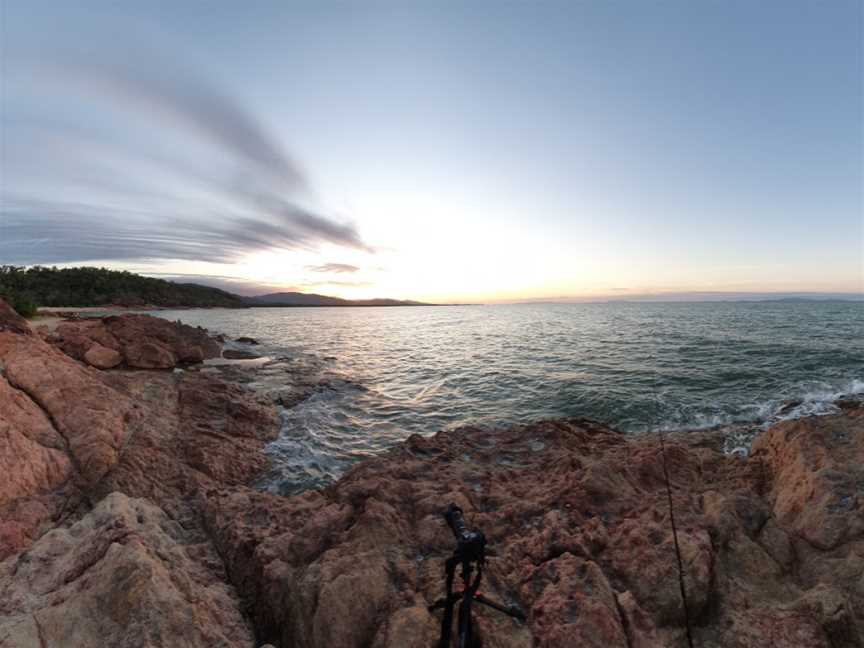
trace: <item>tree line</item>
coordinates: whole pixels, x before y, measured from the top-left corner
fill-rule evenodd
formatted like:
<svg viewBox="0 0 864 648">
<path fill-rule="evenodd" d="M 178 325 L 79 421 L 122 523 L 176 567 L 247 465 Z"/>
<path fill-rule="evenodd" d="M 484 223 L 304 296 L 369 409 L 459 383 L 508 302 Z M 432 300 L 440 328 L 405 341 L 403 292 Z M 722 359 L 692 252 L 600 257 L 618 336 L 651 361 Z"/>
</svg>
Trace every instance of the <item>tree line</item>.
<svg viewBox="0 0 864 648">
<path fill-rule="evenodd" d="M 24 267 L 3 264 L 0 268 L 0 296 L 25 318 L 34 315 L 39 306 L 76 307 L 110 305 L 138 306 L 229 307 L 244 307 L 242 298 L 226 291 L 195 284 L 177 283 L 161 279 L 146 277 L 129 272 L 93 267 L 62 268 L 38 266 Z"/>
</svg>

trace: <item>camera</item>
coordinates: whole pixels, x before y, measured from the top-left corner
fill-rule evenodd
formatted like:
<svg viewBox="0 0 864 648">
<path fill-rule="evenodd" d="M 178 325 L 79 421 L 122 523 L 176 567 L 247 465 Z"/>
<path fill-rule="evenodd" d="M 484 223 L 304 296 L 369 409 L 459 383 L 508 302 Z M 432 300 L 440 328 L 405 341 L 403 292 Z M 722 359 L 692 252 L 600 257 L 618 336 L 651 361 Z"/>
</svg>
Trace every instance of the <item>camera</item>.
<svg viewBox="0 0 864 648">
<path fill-rule="evenodd" d="M 466 527 L 462 509 L 455 504 L 451 503 L 443 514 L 457 541 L 457 551 L 463 560 L 483 562 L 485 555 L 486 538 L 482 532 L 470 530 Z"/>
</svg>

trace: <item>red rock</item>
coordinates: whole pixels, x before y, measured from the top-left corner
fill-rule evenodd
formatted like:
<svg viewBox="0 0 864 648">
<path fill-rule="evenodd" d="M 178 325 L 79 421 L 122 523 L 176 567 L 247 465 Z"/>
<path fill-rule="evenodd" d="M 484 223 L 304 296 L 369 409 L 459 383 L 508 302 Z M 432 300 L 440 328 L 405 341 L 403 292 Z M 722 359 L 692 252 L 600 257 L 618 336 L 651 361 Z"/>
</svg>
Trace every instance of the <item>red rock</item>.
<svg viewBox="0 0 864 648">
<path fill-rule="evenodd" d="M 215 646 L 255 648 L 254 634 L 244 618 L 233 589 L 189 556 L 196 547 L 189 545 L 182 528 L 151 503 L 116 493 L 104 498 L 91 512 L 67 529 L 57 529 L 43 536 L 24 554 L 0 563 L 0 646 L 116 646 L 144 648 L 182 646 L 208 648 Z"/>
<path fill-rule="evenodd" d="M 68 448 L 77 474 L 83 484 L 94 484 L 116 464 L 120 450 L 127 437 L 126 422 L 133 412 L 132 402 L 104 384 L 90 370 L 61 353 L 35 336 L 24 336 L 0 331 L 0 361 L 5 365 L 5 377 L 10 384 L 23 392 L 48 415 Z"/>
<path fill-rule="evenodd" d="M 25 394 L 11 387 L 6 379 L 0 376 L 0 473 L 4 476 L 0 483 L 0 508 L 16 499 L 52 490 L 67 480 L 71 473 L 71 465 L 65 453 L 63 440 L 40 408 L 33 403 Z"/>
<path fill-rule="evenodd" d="M 105 326 L 101 319 L 95 318 L 86 318 L 60 322 L 48 339 L 69 355 L 79 360 L 83 360 L 87 352 L 95 343 L 103 347 L 117 351 L 121 349 L 120 343 Z"/>
<path fill-rule="evenodd" d="M 120 364 L 123 359 L 119 352 L 113 349 L 105 347 L 97 342 L 88 349 L 84 355 L 84 360 L 90 365 L 99 369 L 108 369 L 113 368 Z"/>
<path fill-rule="evenodd" d="M 204 514 L 235 584 L 249 604 L 259 637 L 282 647 L 435 645 L 440 616 L 426 610 L 443 590 L 443 563 L 454 543 L 439 513 L 450 500 L 465 508 L 468 524 L 484 530 L 493 552 L 481 591 L 502 601 L 517 601 L 528 614 L 527 626 L 478 605 L 475 618 L 485 646 L 636 646 L 648 648 L 685 647 L 685 622 L 660 448 L 656 436 L 627 437 L 585 421 L 563 421 L 492 431 L 471 428 L 441 433 L 430 439 L 415 437 L 382 457 L 362 462 L 329 489 L 288 498 L 236 487 L 207 493 Z M 769 431 L 748 460 L 721 455 L 699 434 L 691 447 L 683 434 L 667 439 L 666 452 L 694 645 L 702 646 L 773 647 L 863 645 L 864 553 L 859 497 L 849 506 L 841 491 L 815 500 L 816 512 L 795 503 L 830 468 L 825 484 L 859 484 L 864 425 L 860 413 L 785 424 Z M 841 505 L 848 520 L 835 522 Z M 813 534 L 820 519 L 824 537 Z"/>
<path fill-rule="evenodd" d="M 241 387 L 199 372 L 96 371 L 70 358 L 31 334 L 0 329 L 0 533 L 0 645 L 251 646 L 254 638 L 281 648 L 405 648 L 435 645 L 441 616 L 427 607 L 443 594 L 443 566 L 454 542 L 439 513 L 452 500 L 465 509 L 468 525 L 485 531 L 491 547 L 481 592 L 500 601 L 517 603 L 529 615 L 525 624 L 478 605 L 475 624 L 486 648 L 605 646 L 684 648 L 687 617 L 697 646 L 755 648 L 864 646 L 864 408 L 846 403 L 842 414 L 780 423 L 757 438 L 748 459 L 722 455 L 722 436 L 715 432 L 668 435 L 663 451 L 656 435 L 631 437 L 583 420 L 549 421 L 504 430 L 460 429 L 425 438 L 414 436 L 382 456 L 359 463 L 332 487 L 283 498 L 248 487 L 268 464 L 261 448 L 279 429 L 275 410 Z M 52 342 L 83 359 L 95 344 L 122 353 L 148 343 L 180 360 L 210 353 L 200 330 L 130 316 L 67 328 Z M 680 592 L 675 539 L 680 547 L 687 607 Z M 673 536 L 669 507 L 670 494 L 678 529 Z"/>
<path fill-rule="evenodd" d="M 209 336 L 206 330 L 148 315 L 126 314 L 127 315 L 106 317 L 103 321 L 108 329 L 118 340 L 124 346 L 146 341 L 162 346 L 174 354 L 177 360 L 184 362 L 195 362 L 199 357 L 210 358 L 220 357 L 222 345 Z"/>
<path fill-rule="evenodd" d="M 753 444 L 753 454 L 763 458 L 773 475 L 773 487 L 769 497 L 777 520 L 800 535 L 816 548 L 830 551 L 846 539 L 864 536 L 864 436 L 860 433 L 864 424 L 864 409 L 850 409 L 845 417 L 820 417 L 789 421 L 777 425 L 761 435 Z"/>
<path fill-rule="evenodd" d="M 129 344 L 123 347 L 124 357 L 127 365 L 134 368 L 149 369 L 169 369 L 174 367 L 177 363 L 177 359 L 173 353 L 163 345 L 157 342 L 137 341 Z"/>
<path fill-rule="evenodd" d="M 59 506 L 64 496 L 59 493 L 72 476 L 72 467 L 65 450 L 64 442 L 42 410 L 22 392 L 12 387 L 4 377 L 0 376 L 0 474 L 4 475 L 0 483 L 0 560 L 26 547 L 33 538 L 37 537 Z"/>
<path fill-rule="evenodd" d="M 146 369 L 172 369 L 178 362 L 197 363 L 212 357 L 219 357 L 221 353 L 221 344 L 209 336 L 205 330 L 147 315 L 132 314 L 75 320 L 61 323 L 50 337 L 50 341 L 74 358 L 84 361 L 89 350 L 96 345 L 119 352 L 128 367 Z"/>
<path fill-rule="evenodd" d="M 261 449 L 278 433 L 278 418 L 273 405 L 257 402 L 251 392 L 237 385 L 226 383 L 215 377 L 195 372 L 185 372 L 179 376 L 163 373 L 117 371 L 106 375 L 114 387 L 138 404 L 141 415 L 130 423 L 130 438 L 116 467 L 97 487 L 100 494 L 118 490 L 135 497 L 146 497 L 159 503 L 169 514 L 181 516 L 191 515 L 190 502 L 200 490 L 228 486 L 244 485 L 252 481 L 269 464 Z"/>
</svg>

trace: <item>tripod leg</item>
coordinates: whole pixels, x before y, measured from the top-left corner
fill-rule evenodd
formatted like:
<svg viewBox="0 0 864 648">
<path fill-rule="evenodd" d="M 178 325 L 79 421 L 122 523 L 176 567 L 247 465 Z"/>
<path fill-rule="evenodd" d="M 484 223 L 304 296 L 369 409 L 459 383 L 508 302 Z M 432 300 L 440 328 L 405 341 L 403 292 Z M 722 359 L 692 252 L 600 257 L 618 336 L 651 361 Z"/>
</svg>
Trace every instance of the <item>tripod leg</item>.
<svg viewBox="0 0 864 648">
<path fill-rule="evenodd" d="M 452 627 L 453 609 L 455 602 L 452 591 L 455 569 L 458 562 L 454 557 L 452 557 L 445 562 L 446 580 L 446 589 L 444 611 L 441 627 L 441 634 L 439 642 L 439 648 L 449 648 L 450 644 Z"/>
<path fill-rule="evenodd" d="M 477 568 L 477 573 L 472 583 L 470 580 L 470 564 L 463 572 L 463 578 L 465 578 L 465 585 L 462 602 L 460 606 L 459 619 L 459 648 L 476 648 L 477 644 L 474 635 L 472 612 L 471 604 L 474 600 L 480 585 L 483 570 L 482 563 L 478 563 Z"/>
<path fill-rule="evenodd" d="M 474 598 L 476 601 L 510 616 L 521 621 L 526 621 L 526 615 L 515 605 L 506 606 L 503 604 L 490 599 L 480 594 L 476 594 Z"/>
<path fill-rule="evenodd" d="M 458 628 L 458 648 L 474 648 L 473 639 L 473 633 L 471 613 L 471 597 L 470 593 L 467 589 L 463 596 L 459 611 Z"/>
</svg>

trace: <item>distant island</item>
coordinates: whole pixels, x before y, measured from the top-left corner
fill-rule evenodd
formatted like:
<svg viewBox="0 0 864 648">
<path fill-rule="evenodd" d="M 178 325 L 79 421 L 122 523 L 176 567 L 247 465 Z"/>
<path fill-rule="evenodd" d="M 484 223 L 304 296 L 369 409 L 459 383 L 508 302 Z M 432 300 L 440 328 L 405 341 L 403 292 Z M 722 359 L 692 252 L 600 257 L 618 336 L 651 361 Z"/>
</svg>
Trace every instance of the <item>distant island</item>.
<svg viewBox="0 0 864 648">
<path fill-rule="evenodd" d="M 276 293 L 250 297 L 246 297 L 213 287 L 192 283 L 177 283 L 169 280 L 147 277 L 126 271 L 119 271 L 93 267 L 62 268 L 37 266 L 27 267 L 4 265 L 0 267 L 0 296 L 18 312 L 26 317 L 33 317 L 39 307 L 87 307 L 98 306 L 207 308 L 212 307 L 227 308 L 325 306 L 350 307 L 373 306 L 411 306 L 432 305 L 419 302 L 388 299 L 347 300 L 323 295 L 294 292 Z"/>
</svg>

